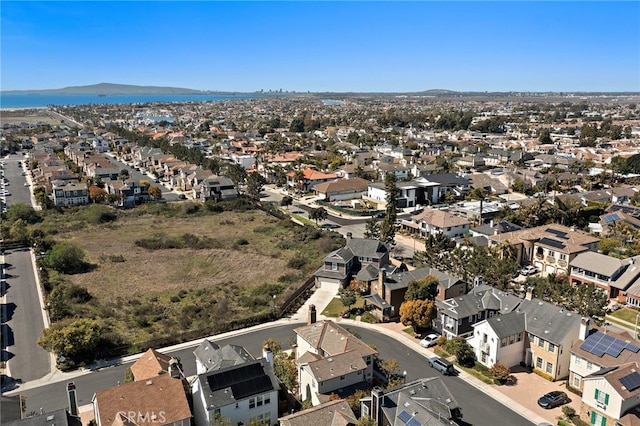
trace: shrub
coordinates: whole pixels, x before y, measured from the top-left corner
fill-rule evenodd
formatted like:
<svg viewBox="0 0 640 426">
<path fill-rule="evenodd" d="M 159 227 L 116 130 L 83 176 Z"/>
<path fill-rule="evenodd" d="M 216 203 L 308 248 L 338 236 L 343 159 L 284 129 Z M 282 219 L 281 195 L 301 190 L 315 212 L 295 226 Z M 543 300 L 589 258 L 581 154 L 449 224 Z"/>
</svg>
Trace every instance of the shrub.
<svg viewBox="0 0 640 426">
<path fill-rule="evenodd" d="M 85 269 L 84 256 L 84 252 L 77 246 L 69 242 L 61 242 L 55 244 L 51 250 L 47 254 L 44 260 L 45 265 L 59 272 L 67 274 L 72 274 L 81 272 Z"/>
<path fill-rule="evenodd" d="M 87 207 L 84 216 L 88 222 L 96 224 L 110 222 L 115 221 L 117 217 L 116 213 L 113 210 L 106 206 L 97 204 L 92 204 Z"/>
<path fill-rule="evenodd" d="M 236 241 L 237 246 L 238 245 L 248 245 L 249 243 L 249 241 L 245 238 L 241 238 Z"/>
<path fill-rule="evenodd" d="M 287 267 L 293 269 L 301 269 L 305 266 L 307 262 L 305 258 L 300 256 L 298 256 L 291 258 L 287 263 Z"/>
<path fill-rule="evenodd" d="M 562 411 L 563 413 L 567 418 L 572 419 L 576 414 L 576 413 L 575 409 L 567 405 L 566 405 L 562 407 Z"/>
<path fill-rule="evenodd" d="M 508 379 L 511 373 L 511 371 L 508 367 L 503 364 L 499 363 L 495 363 L 490 369 L 490 371 L 493 377 L 494 378 L 500 382 L 503 383 Z"/>
</svg>

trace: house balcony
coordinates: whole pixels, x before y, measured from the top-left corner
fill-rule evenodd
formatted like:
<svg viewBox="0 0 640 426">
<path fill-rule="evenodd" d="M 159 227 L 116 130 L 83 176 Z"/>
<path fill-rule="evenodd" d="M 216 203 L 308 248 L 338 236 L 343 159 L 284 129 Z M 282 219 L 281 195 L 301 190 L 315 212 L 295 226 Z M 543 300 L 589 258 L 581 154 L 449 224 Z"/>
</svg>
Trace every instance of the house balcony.
<svg viewBox="0 0 640 426">
<path fill-rule="evenodd" d="M 488 354 L 489 353 L 491 348 L 489 343 L 487 342 L 483 342 L 479 345 L 481 351 Z"/>
<path fill-rule="evenodd" d="M 535 259 L 539 260 L 543 260 L 544 259 L 544 255 L 539 254 L 535 254 Z"/>
<path fill-rule="evenodd" d="M 550 264 L 554 264 L 556 261 L 556 259 L 555 258 L 551 256 L 547 256 L 545 259 L 546 262 Z"/>
<path fill-rule="evenodd" d="M 558 260 L 558 265 L 561 267 L 566 268 L 568 266 L 568 262 L 565 260 Z"/>
</svg>

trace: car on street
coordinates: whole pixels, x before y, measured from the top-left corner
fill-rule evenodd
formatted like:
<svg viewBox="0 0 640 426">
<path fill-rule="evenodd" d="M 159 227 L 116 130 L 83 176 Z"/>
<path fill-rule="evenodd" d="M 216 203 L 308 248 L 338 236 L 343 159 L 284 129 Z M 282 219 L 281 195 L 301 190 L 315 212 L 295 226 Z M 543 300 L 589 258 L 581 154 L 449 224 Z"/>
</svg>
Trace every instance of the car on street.
<svg viewBox="0 0 640 426">
<path fill-rule="evenodd" d="M 436 345 L 438 340 L 440 336 L 432 333 L 433 334 L 429 334 L 422 339 L 420 341 L 420 345 L 423 347 L 428 348 Z"/>
<path fill-rule="evenodd" d="M 429 358 L 428 363 L 429 361 L 430 366 L 445 375 L 455 375 L 455 368 L 451 362 L 443 358 L 435 356 L 435 357 Z"/>
<path fill-rule="evenodd" d="M 520 270 L 520 274 L 524 276 L 527 276 L 532 275 L 538 272 L 537 268 L 536 267 L 531 265 L 527 265 Z"/>
<path fill-rule="evenodd" d="M 554 408 L 560 406 L 569 402 L 570 401 L 566 393 L 561 391 L 551 391 L 538 399 L 538 405 L 543 408 L 548 409 Z"/>
</svg>

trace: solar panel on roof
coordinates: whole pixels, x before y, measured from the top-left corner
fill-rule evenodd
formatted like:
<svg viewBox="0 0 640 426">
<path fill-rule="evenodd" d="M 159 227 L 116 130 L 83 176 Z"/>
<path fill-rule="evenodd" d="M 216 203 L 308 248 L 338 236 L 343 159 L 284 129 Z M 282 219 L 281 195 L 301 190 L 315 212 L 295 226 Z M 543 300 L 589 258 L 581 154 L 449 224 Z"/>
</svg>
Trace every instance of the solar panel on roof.
<svg viewBox="0 0 640 426">
<path fill-rule="evenodd" d="M 601 357 L 604 355 L 605 351 L 604 349 L 600 349 L 594 348 L 591 353 L 596 356 Z"/>
<path fill-rule="evenodd" d="M 630 343 L 626 343 L 625 349 L 629 350 L 635 353 L 637 353 L 639 350 L 640 352 L 640 348 Z"/>
<path fill-rule="evenodd" d="M 547 232 L 555 235 L 561 238 L 567 239 L 567 233 L 563 231 L 558 230 L 549 228 L 547 228 L 546 231 Z"/>
<path fill-rule="evenodd" d="M 565 248 L 565 243 L 561 242 L 547 237 L 543 237 L 539 242 L 541 244 L 547 245 L 551 247 L 558 248 L 562 249 Z"/>
<path fill-rule="evenodd" d="M 414 418 L 412 418 L 407 424 L 407 426 L 422 426 L 422 424 Z"/>
<path fill-rule="evenodd" d="M 630 374 L 619 379 L 622 385 L 623 385 L 628 389 L 626 390 L 632 391 L 640 387 L 640 375 L 638 372 L 634 372 Z"/>
<path fill-rule="evenodd" d="M 595 346 L 597 342 L 596 340 L 589 337 L 584 341 L 580 347 L 580 349 L 584 350 L 590 353 L 591 351 Z"/>
<path fill-rule="evenodd" d="M 411 418 L 412 416 L 407 412 L 403 410 L 398 416 L 398 418 L 406 424 Z"/>
</svg>

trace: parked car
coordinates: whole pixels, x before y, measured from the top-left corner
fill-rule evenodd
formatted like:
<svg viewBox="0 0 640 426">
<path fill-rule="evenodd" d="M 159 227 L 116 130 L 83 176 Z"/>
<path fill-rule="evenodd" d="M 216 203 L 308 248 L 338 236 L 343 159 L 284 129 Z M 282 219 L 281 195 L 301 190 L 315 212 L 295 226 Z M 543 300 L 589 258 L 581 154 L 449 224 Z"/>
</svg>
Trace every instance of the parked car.
<svg viewBox="0 0 640 426">
<path fill-rule="evenodd" d="M 538 272 L 537 268 L 536 267 L 531 265 L 527 265 L 520 270 L 520 274 L 524 276 L 532 275 Z"/>
<path fill-rule="evenodd" d="M 433 357 L 428 360 L 431 367 L 435 369 L 445 375 L 454 375 L 455 371 L 453 364 L 447 360 L 439 357 Z"/>
<path fill-rule="evenodd" d="M 566 393 L 561 391 L 553 391 L 544 395 L 538 399 L 538 405 L 546 409 L 550 409 L 568 403 L 569 399 Z"/>
<path fill-rule="evenodd" d="M 428 348 L 436 345 L 437 341 L 438 340 L 440 336 L 436 335 L 438 334 L 428 334 L 427 336 L 420 340 L 420 345 L 423 347 Z"/>
</svg>

